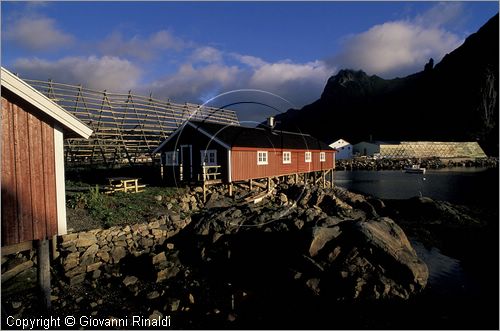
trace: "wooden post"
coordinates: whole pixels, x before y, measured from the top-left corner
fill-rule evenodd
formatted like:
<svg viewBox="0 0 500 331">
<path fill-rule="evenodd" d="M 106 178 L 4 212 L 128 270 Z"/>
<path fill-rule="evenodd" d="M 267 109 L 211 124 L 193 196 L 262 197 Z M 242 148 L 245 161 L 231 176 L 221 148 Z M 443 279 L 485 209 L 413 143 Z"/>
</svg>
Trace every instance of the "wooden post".
<svg viewBox="0 0 500 331">
<path fill-rule="evenodd" d="M 52 256 L 52 260 L 55 260 L 58 256 L 59 258 L 59 252 L 57 250 L 57 235 L 54 235 L 52 238 L 51 242 Z"/>
<path fill-rule="evenodd" d="M 51 308 L 51 295 L 50 272 L 50 258 L 49 239 L 44 239 L 36 241 L 37 261 L 37 277 L 42 307 L 48 310 Z"/>
<path fill-rule="evenodd" d="M 230 197 L 234 196 L 233 195 L 233 185 L 231 181 L 228 186 L 229 194 Z"/>
<path fill-rule="evenodd" d="M 271 178 L 269 177 L 267 177 L 267 190 L 268 194 L 270 192 L 271 184 L 270 185 L 271 181 Z"/>
<path fill-rule="evenodd" d="M 295 173 L 295 183 L 297 186 L 298 182 L 298 173 Z"/>
<path fill-rule="evenodd" d="M 322 180 L 323 188 L 327 187 L 326 186 L 326 174 L 324 170 L 322 176 Z"/>
<path fill-rule="evenodd" d="M 331 187 L 333 190 L 334 186 L 334 171 L 335 170 L 331 169 Z"/>
<path fill-rule="evenodd" d="M 161 179 L 163 182 L 164 178 L 164 168 L 162 164 L 160 167 L 160 173 Z"/>
<path fill-rule="evenodd" d="M 249 186 L 251 192 L 252 190 L 252 179 L 249 180 Z"/>
<path fill-rule="evenodd" d="M 203 202 L 206 203 L 206 192 L 207 194 L 206 184 L 204 180 L 203 181 Z"/>
</svg>

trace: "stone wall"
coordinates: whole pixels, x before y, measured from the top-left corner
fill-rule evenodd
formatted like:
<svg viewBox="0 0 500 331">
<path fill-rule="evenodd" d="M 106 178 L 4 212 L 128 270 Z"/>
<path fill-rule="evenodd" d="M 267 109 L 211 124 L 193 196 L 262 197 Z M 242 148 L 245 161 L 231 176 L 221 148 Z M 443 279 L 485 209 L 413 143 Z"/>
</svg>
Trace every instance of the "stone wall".
<svg viewBox="0 0 500 331">
<path fill-rule="evenodd" d="M 118 263 L 128 255 L 138 256 L 145 254 L 153 253 L 156 246 L 163 245 L 167 239 L 175 235 L 191 221 L 190 217 L 181 219 L 180 215 L 172 212 L 148 223 L 137 224 L 120 227 L 113 227 L 106 229 L 98 229 L 82 232 L 69 234 L 61 236 L 58 245 L 60 256 L 59 260 L 62 265 L 63 270 L 71 285 L 81 283 L 86 277 L 99 278 L 104 267 Z M 162 258 L 157 256 L 157 260 Z"/>
</svg>

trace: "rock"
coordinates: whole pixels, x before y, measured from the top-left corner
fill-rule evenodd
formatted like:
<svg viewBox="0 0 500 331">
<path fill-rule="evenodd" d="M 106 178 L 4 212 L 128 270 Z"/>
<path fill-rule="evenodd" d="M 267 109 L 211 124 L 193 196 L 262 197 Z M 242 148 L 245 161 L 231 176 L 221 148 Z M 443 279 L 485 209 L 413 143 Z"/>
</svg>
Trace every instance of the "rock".
<svg viewBox="0 0 500 331">
<path fill-rule="evenodd" d="M 236 319 L 236 315 L 232 313 L 229 313 L 227 319 L 229 322 L 234 322 Z"/>
<path fill-rule="evenodd" d="M 94 257 L 96 254 L 99 248 L 100 247 L 96 244 L 94 244 L 87 248 L 87 249 L 80 258 L 80 264 L 82 265 L 86 265 L 90 264 L 94 262 Z"/>
<path fill-rule="evenodd" d="M 5 272 L 1 274 L 1 282 L 3 283 L 8 280 L 14 277 L 20 273 L 32 267 L 33 266 L 33 262 L 31 260 L 27 260 L 29 261 L 24 262 Z"/>
<path fill-rule="evenodd" d="M 154 195 L 154 199 L 159 202 L 163 200 L 161 199 L 164 198 L 160 195 L 156 195 L 155 197 Z"/>
<path fill-rule="evenodd" d="M 158 254 L 154 256 L 153 255 L 152 261 L 153 265 L 159 264 L 163 263 L 167 261 L 166 257 L 165 252 L 162 252 Z"/>
<path fill-rule="evenodd" d="M 339 226 L 334 227 L 330 228 L 323 227 L 319 228 L 314 228 L 313 233 L 313 239 L 310 246 L 309 251 L 310 256 L 312 257 L 316 256 L 325 245 L 327 243 L 331 240 L 338 237 L 341 232 Z"/>
<path fill-rule="evenodd" d="M 78 236 L 78 234 L 74 233 L 70 234 L 68 234 L 61 236 L 63 244 L 65 242 L 76 240 Z"/>
<path fill-rule="evenodd" d="M 170 311 L 174 312 L 178 310 L 180 305 L 180 300 L 178 299 L 170 299 L 169 305 Z"/>
<path fill-rule="evenodd" d="M 85 279 L 86 275 L 84 272 L 83 274 L 79 274 L 74 276 L 70 279 L 70 286 L 73 286 L 82 283 Z"/>
<path fill-rule="evenodd" d="M 287 204 L 288 202 L 288 197 L 285 195 L 287 194 L 281 193 L 280 192 L 279 199 L 282 204 Z"/>
<path fill-rule="evenodd" d="M 122 282 L 125 286 L 127 286 L 134 285 L 138 280 L 138 278 L 134 276 L 127 276 L 127 278 L 126 276 Z"/>
<path fill-rule="evenodd" d="M 154 291 L 147 294 L 147 299 L 152 300 L 158 298 L 160 295 L 158 291 Z"/>
<path fill-rule="evenodd" d="M 110 256 L 108 252 L 104 251 L 99 251 L 99 252 L 95 254 L 100 258 L 102 262 L 107 263 L 109 262 L 110 258 Z"/>
<path fill-rule="evenodd" d="M 94 279 L 98 279 L 101 275 L 102 271 L 101 273 L 101 270 L 97 269 L 96 271 L 95 269 L 92 275 L 93 280 Z"/>
<path fill-rule="evenodd" d="M 157 310 L 154 310 L 152 314 L 149 317 L 150 320 L 160 320 L 163 316 L 163 314 Z"/>
<path fill-rule="evenodd" d="M 22 302 L 17 301 L 13 301 L 11 304 L 13 309 L 17 309 L 21 307 L 22 306 Z"/>
<path fill-rule="evenodd" d="M 370 244 L 382 251 L 391 257 L 406 271 L 410 272 L 411 278 L 407 280 L 411 283 L 415 283 L 419 289 L 423 289 L 426 285 L 429 274 L 426 264 L 421 260 L 418 257 L 402 229 L 392 220 L 386 217 L 382 217 L 375 221 L 361 222 L 357 223 L 359 231 L 363 234 Z"/>
<path fill-rule="evenodd" d="M 316 278 L 312 278 L 307 280 L 306 285 L 315 295 L 319 295 L 320 293 L 320 289 L 319 285 L 320 283 L 320 279 Z"/>
<path fill-rule="evenodd" d="M 100 268 L 99 267 L 102 265 L 102 261 L 101 263 L 100 261 L 89 265 L 87 265 L 87 270 L 85 271 L 90 272 L 91 272 L 96 270 Z"/>
<path fill-rule="evenodd" d="M 113 260 L 113 263 L 117 263 L 123 258 L 126 256 L 126 251 L 124 247 L 118 246 L 111 249 L 111 256 Z"/>
<path fill-rule="evenodd" d="M 157 277 L 156 281 L 157 283 L 174 277 L 178 274 L 180 270 L 177 266 L 173 266 L 173 267 L 162 270 L 157 273 Z"/>
<path fill-rule="evenodd" d="M 194 296 L 190 293 L 188 297 L 190 303 L 192 304 L 196 303 L 195 302 Z"/>
<path fill-rule="evenodd" d="M 167 243 L 166 245 L 167 249 L 172 250 L 174 249 L 174 244 L 172 243 Z"/>
<path fill-rule="evenodd" d="M 84 274 L 86 271 L 86 266 L 78 266 L 66 272 L 65 275 L 66 277 L 71 278 L 79 274 Z"/>
<path fill-rule="evenodd" d="M 80 233 L 76 242 L 76 246 L 77 248 L 82 247 L 87 247 L 97 243 L 97 239 L 95 235 L 90 233 Z"/>
</svg>

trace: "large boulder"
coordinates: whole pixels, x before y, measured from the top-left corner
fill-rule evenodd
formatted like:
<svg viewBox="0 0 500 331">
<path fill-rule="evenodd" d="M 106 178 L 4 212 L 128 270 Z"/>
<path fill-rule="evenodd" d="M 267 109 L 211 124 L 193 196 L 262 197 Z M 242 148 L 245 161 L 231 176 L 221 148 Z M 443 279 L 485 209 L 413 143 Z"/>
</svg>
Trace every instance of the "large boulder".
<svg viewBox="0 0 500 331">
<path fill-rule="evenodd" d="M 391 298 L 408 299 L 411 295 L 419 292 L 426 286 L 429 273 L 426 264 L 419 258 L 402 229 L 391 219 L 383 217 L 364 221 L 355 221 L 343 222 L 339 224 L 340 235 L 332 235 L 328 243 L 323 242 L 329 238 L 324 234 L 312 240 L 311 248 L 319 247 L 316 241 L 320 240 L 322 251 L 314 258 L 325 266 L 325 273 L 322 277 L 321 283 L 330 294 L 341 299 L 370 298 L 368 299 Z"/>
</svg>

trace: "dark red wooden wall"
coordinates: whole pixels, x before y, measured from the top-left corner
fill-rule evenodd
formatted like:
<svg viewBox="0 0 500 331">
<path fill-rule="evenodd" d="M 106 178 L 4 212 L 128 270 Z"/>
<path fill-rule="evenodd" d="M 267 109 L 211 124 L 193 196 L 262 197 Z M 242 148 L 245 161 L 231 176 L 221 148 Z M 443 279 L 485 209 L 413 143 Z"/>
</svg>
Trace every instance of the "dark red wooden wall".
<svg viewBox="0 0 500 331">
<path fill-rule="evenodd" d="M 49 238 L 57 234 L 57 211 L 55 166 L 54 127 L 33 107 L 5 89 L 2 89 L 2 95 L 1 106 L 2 110 L 1 185 L 1 207 L 2 247 L 31 240 Z"/>
<path fill-rule="evenodd" d="M 283 164 L 282 159 L 282 150 L 278 149 L 252 148 L 232 147 L 231 160 L 232 166 L 231 171 L 232 175 L 231 177 L 232 181 L 237 181 L 278 176 L 300 173 L 333 169 L 335 166 L 334 155 L 334 151 L 325 151 L 326 162 L 320 162 L 320 150 L 300 150 L 295 149 L 285 150 L 291 152 L 291 164 Z M 268 165 L 257 165 L 257 151 L 268 151 Z M 312 162 L 308 163 L 305 162 L 305 151 L 310 151 L 312 154 Z"/>
</svg>

